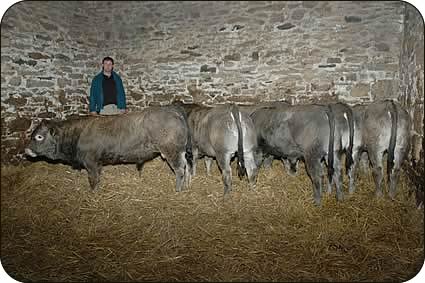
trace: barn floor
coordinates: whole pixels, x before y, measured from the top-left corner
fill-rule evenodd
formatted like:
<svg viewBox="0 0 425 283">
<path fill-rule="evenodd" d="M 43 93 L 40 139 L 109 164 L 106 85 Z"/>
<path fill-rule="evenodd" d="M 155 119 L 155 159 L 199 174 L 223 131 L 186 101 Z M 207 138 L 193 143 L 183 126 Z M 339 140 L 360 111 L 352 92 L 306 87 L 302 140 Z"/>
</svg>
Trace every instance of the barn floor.
<svg viewBox="0 0 425 283">
<path fill-rule="evenodd" d="M 249 191 L 246 180 L 239 181 L 233 169 L 233 191 L 230 198 L 223 199 L 223 187 L 217 166 L 213 166 L 213 176 L 206 177 L 204 163 L 198 160 L 198 173 L 189 190 L 176 194 L 174 176 L 165 162 L 158 158 L 146 164 L 140 178 L 134 165 L 105 166 L 102 174 L 100 190 L 93 192 L 89 190 L 86 170 L 76 171 L 65 165 L 38 162 L 23 166 L 1 166 L 1 262 L 6 271 L 18 281 L 259 281 L 407 281 L 419 271 L 424 261 L 424 212 L 415 208 L 414 194 L 410 195 L 403 178 L 395 201 L 391 201 L 385 192 L 384 198 L 376 199 L 371 175 L 366 174 L 359 179 L 356 193 L 338 204 L 334 195 L 324 195 L 321 207 L 314 207 L 310 182 L 303 168 L 297 178 L 287 175 L 281 163 L 274 161 L 272 170 L 261 169 L 256 191 Z"/>
</svg>

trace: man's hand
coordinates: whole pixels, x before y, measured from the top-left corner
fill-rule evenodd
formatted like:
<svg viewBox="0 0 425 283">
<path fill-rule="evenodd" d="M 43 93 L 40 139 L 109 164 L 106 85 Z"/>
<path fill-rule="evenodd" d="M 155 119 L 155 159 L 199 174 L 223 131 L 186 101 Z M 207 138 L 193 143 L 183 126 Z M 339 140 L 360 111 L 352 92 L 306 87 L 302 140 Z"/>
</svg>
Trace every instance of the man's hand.
<svg viewBox="0 0 425 283">
<path fill-rule="evenodd" d="M 89 112 L 89 115 L 93 116 L 97 116 L 98 115 L 96 111 L 92 112 Z"/>
</svg>

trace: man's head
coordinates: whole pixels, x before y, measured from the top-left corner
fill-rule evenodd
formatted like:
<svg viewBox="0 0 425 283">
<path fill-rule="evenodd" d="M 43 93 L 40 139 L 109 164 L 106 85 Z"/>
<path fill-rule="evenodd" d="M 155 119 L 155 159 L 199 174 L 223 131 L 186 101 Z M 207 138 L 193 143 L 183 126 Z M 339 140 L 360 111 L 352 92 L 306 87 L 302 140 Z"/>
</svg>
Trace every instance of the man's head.
<svg viewBox="0 0 425 283">
<path fill-rule="evenodd" d="M 110 57 L 108 56 L 104 58 L 103 57 L 102 63 L 102 67 L 103 71 L 108 72 L 106 73 L 110 73 L 113 69 L 114 64 L 114 60 Z"/>
</svg>

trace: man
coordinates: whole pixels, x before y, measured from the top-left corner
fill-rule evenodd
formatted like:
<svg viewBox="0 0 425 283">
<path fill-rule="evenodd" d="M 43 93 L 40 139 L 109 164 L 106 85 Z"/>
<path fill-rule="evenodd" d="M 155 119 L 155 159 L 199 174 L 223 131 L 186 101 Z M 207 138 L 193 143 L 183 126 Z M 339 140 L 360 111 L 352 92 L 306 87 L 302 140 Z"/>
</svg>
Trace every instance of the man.
<svg viewBox="0 0 425 283">
<path fill-rule="evenodd" d="M 117 73 L 113 71 L 114 62 L 111 57 L 105 57 L 102 61 L 102 72 L 96 75 L 92 81 L 90 90 L 89 109 L 91 115 L 112 115 L 126 113 L 128 112 L 126 105 L 126 99 L 124 89 L 121 78 Z"/>
</svg>

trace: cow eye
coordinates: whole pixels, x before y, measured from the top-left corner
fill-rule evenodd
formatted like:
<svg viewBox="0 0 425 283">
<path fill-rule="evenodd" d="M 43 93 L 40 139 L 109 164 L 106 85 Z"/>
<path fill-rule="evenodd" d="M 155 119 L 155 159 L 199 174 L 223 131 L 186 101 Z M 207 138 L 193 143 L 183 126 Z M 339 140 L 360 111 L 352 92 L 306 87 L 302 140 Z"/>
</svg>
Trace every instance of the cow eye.
<svg viewBox="0 0 425 283">
<path fill-rule="evenodd" d="M 41 141 L 45 138 L 41 135 L 36 135 L 35 138 L 36 141 Z"/>
</svg>

